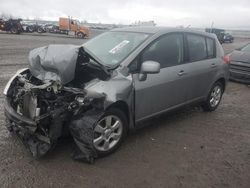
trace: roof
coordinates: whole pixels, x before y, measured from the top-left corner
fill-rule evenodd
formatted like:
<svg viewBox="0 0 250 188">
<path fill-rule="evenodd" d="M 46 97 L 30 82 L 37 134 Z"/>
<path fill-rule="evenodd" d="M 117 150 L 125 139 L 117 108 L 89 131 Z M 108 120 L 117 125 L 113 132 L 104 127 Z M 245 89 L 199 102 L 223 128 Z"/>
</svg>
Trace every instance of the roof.
<svg viewBox="0 0 250 188">
<path fill-rule="evenodd" d="M 132 26 L 134 27 L 130 27 L 118 28 L 111 31 L 118 31 L 133 32 L 149 33 L 152 33 L 153 34 L 158 32 L 162 30 L 163 28 L 163 27 L 147 26 Z"/>
<path fill-rule="evenodd" d="M 192 29 L 186 28 L 180 28 L 168 27 L 144 26 L 137 26 L 133 27 L 128 27 L 113 29 L 112 31 L 129 32 L 150 33 L 149 34 L 163 33 L 162 34 L 170 32 L 190 32 L 194 33 L 208 36 L 213 37 L 214 37 L 214 35 L 206 32 L 204 31 L 200 31 Z"/>
</svg>

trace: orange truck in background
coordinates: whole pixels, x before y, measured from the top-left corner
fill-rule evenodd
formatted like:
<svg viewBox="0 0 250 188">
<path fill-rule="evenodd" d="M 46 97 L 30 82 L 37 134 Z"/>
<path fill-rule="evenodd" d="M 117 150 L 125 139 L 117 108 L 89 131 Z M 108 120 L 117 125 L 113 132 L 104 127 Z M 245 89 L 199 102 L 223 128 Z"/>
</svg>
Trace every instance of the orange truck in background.
<svg viewBox="0 0 250 188">
<path fill-rule="evenodd" d="M 59 29 L 63 31 L 67 31 L 67 33 L 72 32 L 76 33 L 75 34 L 78 38 L 82 38 L 89 37 L 90 32 L 88 27 L 81 25 L 79 21 L 77 20 L 76 20 L 69 18 L 59 18 Z"/>
</svg>

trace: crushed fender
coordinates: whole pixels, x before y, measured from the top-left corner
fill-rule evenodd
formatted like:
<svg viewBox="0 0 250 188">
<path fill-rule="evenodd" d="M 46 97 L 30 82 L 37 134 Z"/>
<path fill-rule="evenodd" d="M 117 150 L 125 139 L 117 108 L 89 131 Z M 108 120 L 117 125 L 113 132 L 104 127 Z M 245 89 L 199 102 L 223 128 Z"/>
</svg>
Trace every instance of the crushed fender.
<svg viewBox="0 0 250 188">
<path fill-rule="evenodd" d="M 73 159 L 82 161 L 90 163 L 93 163 L 96 158 L 97 158 L 97 154 L 94 148 L 93 142 L 94 136 L 94 127 L 97 122 L 103 114 L 105 112 L 94 110 L 90 110 L 84 114 L 84 116 L 79 119 L 75 120 L 72 121 L 69 128 L 72 136 L 75 142 L 78 147 L 74 153 L 72 154 Z"/>
</svg>

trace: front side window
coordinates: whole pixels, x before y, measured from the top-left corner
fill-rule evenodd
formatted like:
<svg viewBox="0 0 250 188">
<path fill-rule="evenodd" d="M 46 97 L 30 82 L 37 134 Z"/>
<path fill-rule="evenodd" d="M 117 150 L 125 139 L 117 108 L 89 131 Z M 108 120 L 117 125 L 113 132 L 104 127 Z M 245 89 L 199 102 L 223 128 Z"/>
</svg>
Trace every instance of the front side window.
<svg viewBox="0 0 250 188">
<path fill-rule="evenodd" d="M 107 32 L 103 34 L 102 34 L 91 40 L 83 44 L 84 49 L 88 50 L 89 51 L 96 57 L 100 60 L 102 64 L 108 67 L 112 67 L 116 66 L 134 50 L 147 39 L 149 35 L 144 33 L 122 32 Z"/>
<path fill-rule="evenodd" d="M 150 60 L 160 63 L 161 67 L 161 68 L 173 66 L 180 64 L 183 62 L 183 35 L 181 34 L 169 34 L 162 37 L 161 37 L 150 45 L 143 53 L 141 57 L 142 62 Z"/>
<path fill-rule="evenodd" d="M 189 53 L 189 61 L 194 62 L 192 61 L 197 61 L 202 60 L 207 58 L 207 54 L 206 45 L 205 37 L 199 36 L 200 35 L 187 34 L 188 51 Z"/>
</svg>

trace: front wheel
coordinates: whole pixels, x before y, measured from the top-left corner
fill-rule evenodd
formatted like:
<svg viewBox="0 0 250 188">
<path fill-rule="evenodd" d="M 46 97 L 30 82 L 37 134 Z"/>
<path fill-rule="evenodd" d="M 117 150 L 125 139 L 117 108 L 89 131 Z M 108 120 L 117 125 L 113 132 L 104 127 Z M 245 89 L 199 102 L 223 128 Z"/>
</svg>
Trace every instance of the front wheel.
<svg viewBox="0 0 250 188">
<path fill-rule="evenodd" d="M 204 110 L 205 111 L 212 111 L 216 110 L 216 109 L 219 105 L 220 104 L 223 92 L 223 86 L 220 82 L 216 82 L 211 89 L 207 98 L 207 99 L 202 106 L 202 107 Z"/>
<path fill-rule="evenodd" d="M 127 119 L 124 113 L 120 110 L 115 108 L 112 108 L 105 112 L 105 113 L 99 120 L 96 124 L 94 128 L 94 137 L 93 144 L 98 156 L 104 156 L 113 152 L 119 147 L 122 141 L 126 135 L 128 126 Z"/>
<path fill-rule="evenodd" d="M 84 38 L 85 36 L 86 35 L 82 32 L 78 32 L 77 35 L 78 38 Z"/>
</svg>

